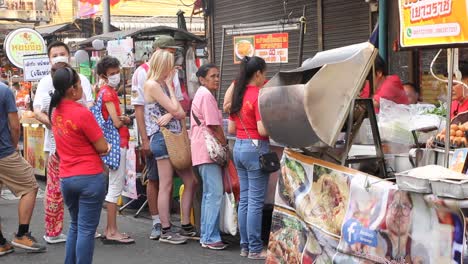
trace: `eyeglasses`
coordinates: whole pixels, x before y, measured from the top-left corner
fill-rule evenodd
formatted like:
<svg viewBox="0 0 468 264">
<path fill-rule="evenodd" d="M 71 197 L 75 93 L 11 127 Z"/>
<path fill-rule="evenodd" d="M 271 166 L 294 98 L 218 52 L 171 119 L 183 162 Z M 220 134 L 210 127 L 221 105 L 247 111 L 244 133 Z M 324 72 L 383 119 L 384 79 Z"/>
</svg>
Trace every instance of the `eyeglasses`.
<svg viewBox="0 0 468 264">
<path fill-rule="evenodd" d="M 397 215 L 395 214 L 400 213 L 404 216 L 407 217 L 411 213 L 412 207 L 411 205 L 404 204 L 396 202 L 390 205 L 390 209 L 392 214 Z"/>
</svg>

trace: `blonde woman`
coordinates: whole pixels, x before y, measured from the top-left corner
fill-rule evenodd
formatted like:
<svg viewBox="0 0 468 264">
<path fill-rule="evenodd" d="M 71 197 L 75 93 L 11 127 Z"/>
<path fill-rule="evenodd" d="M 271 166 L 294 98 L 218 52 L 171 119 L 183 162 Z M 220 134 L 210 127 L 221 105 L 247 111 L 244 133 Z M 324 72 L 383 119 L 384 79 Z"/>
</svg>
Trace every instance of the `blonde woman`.
<svg viewBox="0 0 468 264">
<path fill-rule="evenodd" d="M 157 162 L 160 180 L 159 185 L 160 189 L 158 197 L 158 205 L 162 227 L 161 242 L 173 244 L 181 244 L 186 243 L 187 237 L 193 237 L 197 235 L 195 229 L 190 223 L 190 213 L 194 187 L 194 178 L 191 169 L 183 171 L 177 171 L 184 184 L 184 194 L 181 201 L 183 218 L 181 221 L 182 227 L 179 232 L 171 228 L 170 215 L 170 203 L 173 180 L 174 169 L 170 163 L 166 145 L 164 138 L 159 127 L 165 127 L 174 133 L 181 133 L 181 122 L 185 122 L 185 113 L 176 97 L 172 80 L 175 74 L 173 54 L 168 51 L 162 50 L 158 50 L 152 56 L 149 62 L 150 68 L 147 79 L 144 85 L 144 95 L 146 104 L 145 117 L 147 134 L 150 135 L 150 149 Z"/>
</svg>

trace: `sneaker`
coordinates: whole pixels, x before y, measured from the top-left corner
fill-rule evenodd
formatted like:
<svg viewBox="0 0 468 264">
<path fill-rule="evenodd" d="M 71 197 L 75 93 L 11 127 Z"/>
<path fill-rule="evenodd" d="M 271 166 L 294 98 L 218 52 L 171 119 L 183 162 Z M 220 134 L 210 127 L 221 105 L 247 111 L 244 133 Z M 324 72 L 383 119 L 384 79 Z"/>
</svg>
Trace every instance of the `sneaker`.
<svg viewBox="0 0 468 264">
<path fill-rule="evenodd" d="M 249 253 L 248 249 L 241 249 L 240 256 L 244 257 L 248 257 Z"/>
<path fill-rule="evenodd" d="M 11 245 L 10 243 L 6 242 L 5 243 L 5 244 L 0 246 L 0 256 L 2 256 L 13 252 L 14 250 L 14 249 Z"/>
<path fill-rule="evenodd" d="M 50 236 L 46 236 L 46 235 L 43 236 L 44 240 L 49 244 L 53 244 L 64 243 L 66 242 L 67 236 L 63 234 L 61 234 L 59 235 L 54 237 Z"/>
<path fill-rule="evenodd" d="M 161 236 L 161 231 L 162 227 L 160 223 L 155 224 L 152 228 L 151 233 L 149 239 L 152 240 L 159 240 Z"/>
<path fill-rule="evenodd" d="M 266 251 L 263 251 L 255 253 L 251 252 L 248 254 L 248 258 L 254 260 L 265 260 L 267 256 Z"/>
<path fill-rule="evenodd" d="M 221 241 L 218 242 L 205 244 L 206 243 L 201 243 L 202 248 L 206 248 L 214 250 L 222 250 L 226 248 L 227 246 L 227 244 L 226 244 Z"/>
<path fill-rule="evenodd" d="M 199 240 L 200 240 L 200 237 L 199 237 L 195 228 L 192 224 L 189 228 L 185 228 L 181 227 L 180 230 L 180 235 L 190 239 Z"/>
<path fill-rule="evenodd" d="M 187 238 L 183 237 L 178 233 L 173 230 L 173 228 L 170 229 L 166 231 L 162 230 L 162 233 L 160 238 L 159 241 L 162 242 L 179 245 L 177 244 L 183 244 L 187 242 Z"/>
<path fill-rule="evenodd" d="M 46 251 L 46 247 L 43 245 L 39 244 L 35 238 L 30 234 L 32 233 L 26 233 L 26 234 L 20 237 L 15 236 L 15 237 L 12 242 L 11 242 L 13 246 L 27 250 L 29 250 L 35 252 L 42 252 Z"/>
</svg>

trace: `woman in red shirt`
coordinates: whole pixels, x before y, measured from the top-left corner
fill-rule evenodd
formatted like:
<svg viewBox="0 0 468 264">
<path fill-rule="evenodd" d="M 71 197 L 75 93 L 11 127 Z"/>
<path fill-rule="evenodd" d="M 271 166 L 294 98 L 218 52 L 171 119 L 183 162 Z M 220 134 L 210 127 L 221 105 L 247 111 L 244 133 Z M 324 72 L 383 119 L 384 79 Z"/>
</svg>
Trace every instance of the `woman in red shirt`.
<svg viewBox="0 0 468 264">
<path fill-rule="evenodd" d="M 241 256 L 245 256 L 251 259 L 266 259 L 266 254 L 263 250 L 263 243 L 261 238 L 262 220 L 262 214 L 269 175 L 260 169 L 259 155 L 269 152 L 269 139 L 266 131 L 263 125 L 259 111 L 258 101 L 259 91 L 265 82 L 266 63 L 262 58 L 254 56 L 255 57 L 245 57 L 241 63 L 239 77 L 235 84 L 230 112 L 229 133 L 236 134 L 236 140 L 233 152 L 234 158 L 234 162 L 238 171 L 240 183 L 240 199 L 238 213 L 238 217 L 241 240 Z"/>
<path fill-rule="evenodd" d="M 119 232 L 117 226 L 117 201 L 123 190 L 126 172 L 126 156 L 130 134 L 127 126 L 131 121 L 128 116 L 122 115 L 120 106 L 120 102 L 117 91 L 120 83 L 120 63 L 117 58 L 109 56 L 105 56 L 97 63 L 97 73 L 104 83 L 100 88 L 97 97 L 102 97 L 102 114 L 105 120 L 111 119 L 114 125 L 118 130 L 120 137 L 120 163 L 118 169 L 109 169 L 109 178 L 108 191 L 105 200 L 107 203 L 107 226 L 104 233 L 103 243 L 108 244 L 129 244 L 134 243 L 134 239 Z"/>
<path fill-rule="evenodd" d="M 103 174 L 103 166 L 100 155 L 105 155 L 110 151 L 110 146 L 106 141 L 99 126 L 91 112 L 76 101 L 82 97 L 83 92 L 79 75 L 67 64 L 55 64 L 52 68 L 53 83 L 55 90 L 51 98 L 49 113 L 49 119 L 53 108 L 55 108 L 51 119 L 52 129 L 56 142 L 56 149 L 61 161 L 59 167 L 59 176 L 61 180 L 61 188 L 65 203 L 69 209 L 71 221 L 66 244 L 66 250 L 65 263 L 92 263 L 95 233 L 98 225 L 105 194 L 106 179 Z"/>
</svg>

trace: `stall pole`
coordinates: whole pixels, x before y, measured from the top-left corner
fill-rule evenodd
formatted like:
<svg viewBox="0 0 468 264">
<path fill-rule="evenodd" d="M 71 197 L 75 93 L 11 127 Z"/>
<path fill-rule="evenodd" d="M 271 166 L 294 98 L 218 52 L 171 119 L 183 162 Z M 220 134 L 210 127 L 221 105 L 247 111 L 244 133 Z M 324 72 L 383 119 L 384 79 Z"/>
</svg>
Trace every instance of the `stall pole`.
<svg viewBox="0 0 468 264">
<path fill-rule="evenodd" d="M 452 91 L 453 87 L 453 82 L 454 60 L 454 52 L 453 48 L 449 48 L 451 49 L 447 49 L 447 54 L 449 59 L 448 68 L 448 78 L 447 101 L 447 107 L 446 128 L 445 147 L 444 165 L 448 168 L 449 167 L 450 137 L 451 114 Z"/>
<path fill-rule="evenodd" d="M 124 68 L 123 73 L 123 91 L 124 107 L 124 114 L 125 116 L 127 112 L 126 97 L 126 75 L 125 71 L 126 73 L 126 68 Z"/>
<path fill-rule="evenodd" d="M 220 67 L 220 72 L 219 83 L 221 87 L 222 85 L 222 81 L 224 60 L 224 55 L 225 39 L 226 29 L 227 28 L 223 27 L 222 32 L 221 48 Z M 217 101 L 219 105 L 221 94 L 221 89 L 218 89 L 217 94 Z"/>
<path fill-rule="evenodd" d="M 306 7 L 304 4 L 303 9 L 303 14 L 301 18 L 300 31 L 299 47 L 298 62 L 298 67 L 301 67 L 303 58 L 304 39 L 306 23 L 307 23 L 306 18 Z"/>
<path fill-rule="evenodd" d="M 109 33 L 110 31 L 110 10 L 110 0 L 104 0 L 103 3 L 103 13 L 102 17 L 103 21 L 103 33 Z"/>
</svg>

